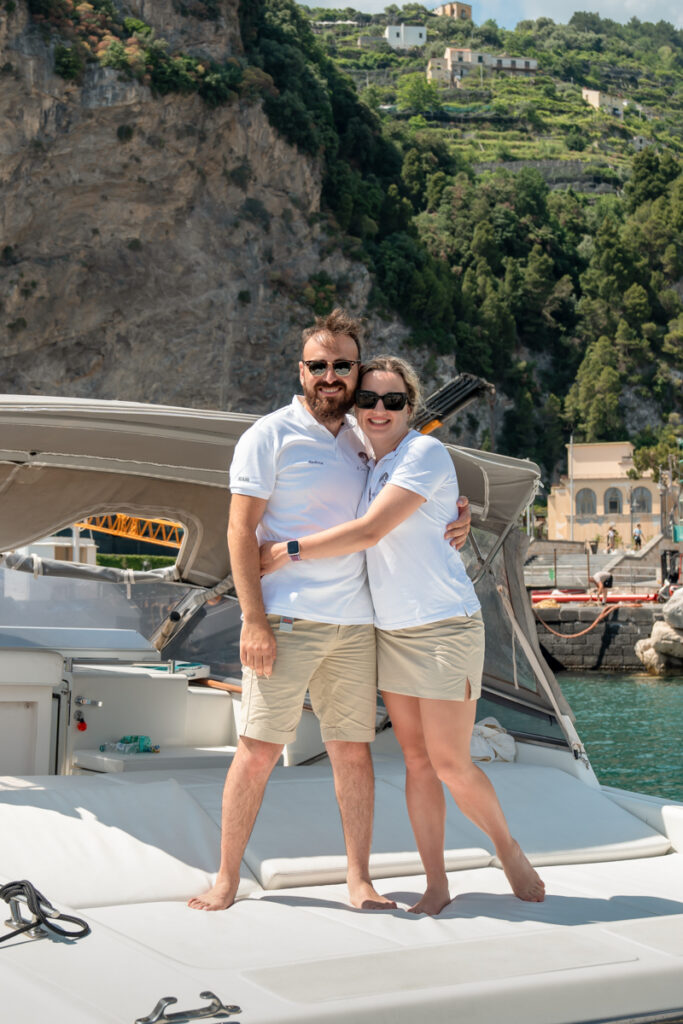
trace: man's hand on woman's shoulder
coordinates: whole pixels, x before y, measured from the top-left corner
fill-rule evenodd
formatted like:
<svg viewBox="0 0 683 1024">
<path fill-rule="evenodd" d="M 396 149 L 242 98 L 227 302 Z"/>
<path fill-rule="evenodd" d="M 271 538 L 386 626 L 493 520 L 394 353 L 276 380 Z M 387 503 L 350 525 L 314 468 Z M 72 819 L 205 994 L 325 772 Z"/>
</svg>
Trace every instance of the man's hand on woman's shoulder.
<svg viewBox="0 0 683 1024">
<path fill-rule="evenodd" d="M 459 514 L 457 519 L 448 524 L 444 536 L 447 541 L 454 547 L 459 550 L 464 546 L 471 528 L 471 515 L 468 498 L 462 494 L 458 499 L 457 504 Z"/>
</svg>

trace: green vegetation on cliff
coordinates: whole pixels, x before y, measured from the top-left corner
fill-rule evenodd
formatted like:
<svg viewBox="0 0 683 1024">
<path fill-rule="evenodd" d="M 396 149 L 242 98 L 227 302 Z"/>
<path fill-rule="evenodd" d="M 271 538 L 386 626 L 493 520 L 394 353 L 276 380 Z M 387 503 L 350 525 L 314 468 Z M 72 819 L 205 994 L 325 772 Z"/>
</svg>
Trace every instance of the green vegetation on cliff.
<svg viewBox="0 0 683 1024">
<path fill-rule="evenodd" d="M 656 407 L 661 423 L 682 407 L 683 355 L 683 191 L 679 110 L 683 103 L 683 34 L 664 24 L 617 26 L 591 15 L 575 15 L 569 26 L 558 26 L 548 19 L 521 23 L 512 34 L 489 22 L 479 27 L 433 16 L 415 4 L 374 17 L 351 11 L 304 11 L 289 0 L 261 0 L 242 4 L 243 34 L 249 59 L 272 78 L 275 91 L 264 103 L 274 125 L 304 152 L 320 155 L 325 165 L 324 201 L 347 245 L 366 260 L 374 275 L 376 308 L 398 311 L 413 329 L 414 340 L 438 353 L 454 351 L 458 367 L 492 378 L 511 401 L 495 444 L 509 453 L 535 457 L 551 473 L 571 429 L 576 439 L 595 440 L 636 437 Z M 543 71 L 534 81 L 491 76 L 471 86 L 490 91 L 495 116 L 484 133 L 417 82 L 417 69 L 426 67 L 425 53 L 364 52 L 344 38 L 348 25 L 315 36 L 312 22 L 357 19 L 353 33 L 376 31 L 397 20 L 427 20 L 433 54 L 443 54 L 443 43 L 536 56 Z M 579 85 L 615 88 L 629 86 L 634 104 L 659 103 L 649 121 L 630 113 L 623 121 L 591 109 L 581 98 Z M 542 173 L 544 158 L 558 156 L 587 163 L 590 181 L 607 194 L 583 192 L 580 185 L 551 190 Z M 345 73 L 361 69 L 372 55 L 385 84 L 365 86 L 359 98 Z M 508 136 L 523 135 L 527 165 L 514 166 L 519 140 Z M 653 144 L 636 153 L 631 142 L 636 133 Z M 563 138 L 560 151 L 548 150 L 547 134 Z M 489 170 L 476 165 L 483 155 L 498 158 Z M 479 146 L 481 134 L 493 135 L 493 145 Z"/>
</svg>

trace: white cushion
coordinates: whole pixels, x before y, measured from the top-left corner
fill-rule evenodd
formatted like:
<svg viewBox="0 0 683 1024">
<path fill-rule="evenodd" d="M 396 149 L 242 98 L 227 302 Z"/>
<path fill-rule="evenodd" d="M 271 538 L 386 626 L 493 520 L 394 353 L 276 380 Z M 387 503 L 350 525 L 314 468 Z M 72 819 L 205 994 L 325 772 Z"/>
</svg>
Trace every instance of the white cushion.
<svg viewBox="0 0 683 1024">
<path fill-rule="evenodd" d="M 0 873 L 11 879 L 29 879 L 52 903 L 64 903 L 76 907 L 190 898 L 210 886 L 219 861 L 220 831 L 199 805 L 173 780 L 131 788 L 93 779 L 83 779 L 79 788 L 74 778 L 67 787 L 0 791 Z"/>
<path fill-rule="evenodd" d="M 345 881 L 347 865 L 342 830 L 331 776 L 309 779 L 288 777 L 290 769 L 283 769 L 277 777 L 271 779 L 253 832 L 244 855 L 245 862 L 264 888 L 272 890 L 296 886 L 315 885 Z M 402 791 L 379 778 L 376 785 L 374 840 L 370 862 L 371 876 L 379 878 L 395 875 L 417 874 L 423 871 L 408 818 Z M 449 870 L 488 865 L 492 854 L 481 846 L 481 833 L 461 815 L 459 820 L 446 831 L 446 865 Z M 193 786 L 191 792 L 216 822 L 220 822 L 220 794 L 214 787 Z"/>
<path fill-rule="evenodd" d="M 493 783 L 512 833 L 535 865 L 578 863 L 660 856 L 672 849 L 669 839 L 617 805 L 599 790 L 585 785 L 569 774 L 555 768 L 524 764 L 496 764 L 481 766 Z"/>
</svg>

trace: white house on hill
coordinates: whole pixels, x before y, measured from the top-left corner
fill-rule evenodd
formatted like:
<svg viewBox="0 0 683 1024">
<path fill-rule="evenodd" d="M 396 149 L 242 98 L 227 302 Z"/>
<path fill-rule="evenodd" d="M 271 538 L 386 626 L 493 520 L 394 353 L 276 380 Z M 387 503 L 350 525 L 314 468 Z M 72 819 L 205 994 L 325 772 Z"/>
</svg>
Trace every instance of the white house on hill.
<svg viewBox="0 0 683 1024">
<path fill-rule="evenodd" d="M 424 46 L 427 38 L 427 31 L 425 26 L 413 26 L 403 25 L 397 26 L 391 25 L 386 27 L 384 35 L 390 46 L 395 49 L 406 49 Z"/>
</svg>

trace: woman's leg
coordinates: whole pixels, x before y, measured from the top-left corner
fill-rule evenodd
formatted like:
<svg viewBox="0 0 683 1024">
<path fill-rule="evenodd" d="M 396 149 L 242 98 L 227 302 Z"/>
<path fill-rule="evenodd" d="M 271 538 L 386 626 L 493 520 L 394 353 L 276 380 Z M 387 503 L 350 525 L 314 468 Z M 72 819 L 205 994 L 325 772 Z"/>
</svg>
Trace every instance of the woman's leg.
<svg viewBox="0 0 683 1024">
<path fill-rule="evenodd" d="M 508 826 L 494 789 L 488 777 L 470 760 L 470 740 L 475 719 L 476 700 L 458 701 L 419 699 L 420 714 L 427 752 L 437 775 L 447 786 L 461 811 L 491 838 L 506 875 L 516 896 L 524 900 L 541 902 L 544 898 L 544 884 L 515 840 L 511 837 Z"/>
<path fill-rule="evenodd" d="M 437 914 L 451 901 L 444 863 L 445 803 L 443 789 L 428 756 L 422 731 L 419 706 L 420 702 L 417 698 L 386 692 L 382 692 L 395 734 L 402 749 L 406 766 L 406 803 L 415 839 L 427 879 L 427 889 L 419 902 L 409 909 L 415 913 Z"/>
</svg>

